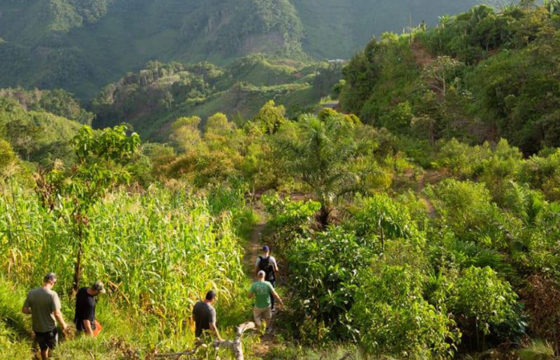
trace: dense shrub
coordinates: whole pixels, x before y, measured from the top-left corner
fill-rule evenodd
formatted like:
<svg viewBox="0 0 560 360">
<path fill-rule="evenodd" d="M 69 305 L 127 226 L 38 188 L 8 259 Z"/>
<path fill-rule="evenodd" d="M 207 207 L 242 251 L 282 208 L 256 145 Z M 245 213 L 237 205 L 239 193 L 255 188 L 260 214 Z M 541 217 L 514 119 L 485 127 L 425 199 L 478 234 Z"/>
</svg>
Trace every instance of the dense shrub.
<svg viewBox="0 0 560 360">
<path fill-rule="evenodd" d="M 486 337 L 490 336 L 491 340 L 499 343 L 507 339 L 515 341 L 519 335 L 523 334 L 526 325 L 519 313 L 519 308 L 516 301 L 518 297 L 508 282 L 500 279 L 497 273 L 488 267 L 484 268 L 470 267 L 463 271 L 454 283 L 449 300 L 449 309 L 456 316 L 457 322 L 465 337 L 471 341 L 475 338 L 477 347 L 486 348 Z"/>
<path fill-rule="evenodd" d="M 298 322 L 299 332 L 304 331 L 305 319 L 311 320 L 313 332 L 305 334 L 306 338 L 311 341 L 324 341 L 330 339 L 348 339 L 356 335 L 352 326 L 352 319 L 348 313 L 354 301 L 354 295 L 360 280 L 358 276 L 358 270 L 369 265 L 373 259 L 374 254 L 371 250 L 361 245 L 353 234 L 346 232 L 341 227 L 332 227 L 323 233 L 319 233 L 313 237 L 297 239 L 295 243 L 289 250 L 287 259 L 290 265 L 289 285 L 297 299 L 294 305 L 295 317 Z"/>
<path fill-rule="evenodd" d="M 450 179 L 446 179 L 437 185 L 425 189 L 441 219 L 441 223 L 449 226 L 457 237 L 464 241 L 472 241 L 491 246 L 501 247 L 505 245 L 504 232 L 501 225 L 506 223 L 495 203 L 492 202 L 490 193 L 484 185 L 467 181 L 463 182 Z"/>
<path fill-rule="evenodd" d="M 356 204 L 357 211 L 354 212 L 352 219 L 348 222 L 347 226 L 350 230 L 355 232 L 356 236 L 361 240 L 363 245 L 374 250 L 378 253 L 382 254 L 385 249 L 385 244 L 387 240 L 401 239 L 410 240 L 418 244 L 422 242 L 421 234 L 411 216 L 407 207 L 397 202 L 386 195 L 379 194 L 369 198 L 364 199 Z"/>
<path fill-rule="evenodd" d="M 427 302 L 422 296 L 422 275 L 409 267 L 393 266 L 384 266 L 380 272 L 367 270 L 360 274 L 361 281 L 357 291 L 355 302 L 352 308 L 352 314 L 361 335 L 361 342 L 368 352 L 376 355 L 389 354 L 401 358 L 452 358 L 460 339 L 460 333 L 456 331 L 454 322 L 443 312 Z"/>
</svg>

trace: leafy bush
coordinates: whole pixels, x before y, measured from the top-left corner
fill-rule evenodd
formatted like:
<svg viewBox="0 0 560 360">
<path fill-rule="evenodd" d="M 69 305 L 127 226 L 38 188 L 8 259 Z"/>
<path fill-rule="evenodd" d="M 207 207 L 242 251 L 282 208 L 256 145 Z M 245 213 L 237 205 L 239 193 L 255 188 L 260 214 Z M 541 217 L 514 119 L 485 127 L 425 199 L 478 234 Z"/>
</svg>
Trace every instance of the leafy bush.
<svg viewBox="0 0 560 360">
<path fill-rule="evenodd" d="M 520 174 L 520 181 L 528 183 L 534 188 L 541 189 L 548 199 L 555 201 L 560 200 L 560 150 L 556 150 L 547 156 L 533 156 L 526 161 L 523 165 Z"/>
<path fill-rule="evenodd" d="M 384 194 L 380 194 L 359 201 L 356 205 L 357 211 L 354 212 L 352 219 L 348 222 L 347 227 L 355 232 L 356 236 L 361 240 L 363 245 L 381 254 L 385 251 L 385 241 L 393 239 L 401 239 L 410 240 L 413 242 L 421 242 L 421 235 L 407 208 Z"/>
<path fill-rule="evenodd" d="M 497 273 L 489 267 L 479 268 L 473 266 L 464 270 L 454 284 L 448 302 L 449 310 L 456 316 L 457 322 L 465 338 L 476 339 L 477 346 L 483 350 L 486 346 L 486 336 L 498 343 L 508 338 L 513 341 L 524 332 L 526 325 L 519 313 L 517 302 L 517 295 L 508 282 L 500 279 Z"/>
<path fill-rule="evenodd" d="M 313 237 L 297 239 L 294 244 L 287 252 L 287 260 L 290 265 L 289 287 L 297 297 L 293 305 L 295 326 L 299 332 L 298 336 L 305 336 L 305 340 L 313 342 L 320 342 L 328 340 L 353 338 L 356 334 L 352 326 L 352 320 L 349 311 L 354 301 L 354 295 L 360 280 L 358 276 L 358 270 L 367 266 L 372 260 L 374 255 L 372 251 L 358 242 L 355 235 L 345 232 L 341 227 L 332 227 L 323 233 L 319 233 Z M 310 322 L 310 326 L 306 326 L 306 321 Z"/>
<path fill-rule="evenodd" d="M 451 179 L 447 179 L 436 185 L 426 188 L 426 192 L 439 215 L 441 223 L 449 226 L 457 237 L 464 241 L 474 241 L 488 246 L 503 247 L 507 245 L 505 237 L 508 224 L 496 205 L 492 203 L 490 193 L 484 185 L 467 181 L 463 182 Z"/>
<path fill-rule="evenodd" d="M 422 275 L 410 268 L 397 266 L 385 266 L 378 274 L 368 269 L 360 274 L 360 284 L 357 289 L 355 301 L 351 311 L 357 327 L 361 335 L 361 343 L 368 353 L 379 355 L 388 354 L 401 358 L 452 358 L 460 339 L 460 334 L 455 329 L 454 321 L 448 318 L 446 314 L 424 300 L 422 296 Z"/>
<path fill-rule="evenodd" d="M 276 193 L 262 195 L 261 200 L 271 217 L 267 224 L 270 228 L 275 245 L 279 250 L 288 249 L 291 245 L 293 240 L 298 237 L 307 235 L 313 222 L 314 217 L 321 207 L 320 203 L 311 200 L 305 201 L 294 201 L 288 198 L 282 198 Z"/>
</svg>

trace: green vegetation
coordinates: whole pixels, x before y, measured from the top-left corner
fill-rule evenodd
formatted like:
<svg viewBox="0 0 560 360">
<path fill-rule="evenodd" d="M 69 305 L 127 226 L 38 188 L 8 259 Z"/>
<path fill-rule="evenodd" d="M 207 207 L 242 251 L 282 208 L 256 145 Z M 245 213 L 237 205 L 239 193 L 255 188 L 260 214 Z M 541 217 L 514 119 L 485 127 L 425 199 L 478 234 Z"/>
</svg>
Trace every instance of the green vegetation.
<svg viewBox="0 0 560 360">
<path fill-rule="evenodd" d="M 99 338 L 69 337 L 53 352 L 58 359 L 155 359 L 157 354 L 195 349 L 191 315 L 192 305 L 211 289 L 218 291 L 218 326 L 224 338 L 233 339 L 235 326 L 251 319 L 251 302 L 247 297 L 257 245 L 270 244 L 281 268 L 277 288 L 287 305 L 275 312 L 272 334 L 246 333 L 242 340 L 246 359 L 551 359 L 560 356 L 558 329 L 560 314 L 560 146 L 556 140 L 558 89 L 557 43 L 560 24 L 556 1 L 539 6 L 526 2 L 496 12 L 483 5 L 451 18 L 443 18 L 436 29 L 419 28 L 406 35 L 385 34 L 380 41 L 372 40 L 342 71 L 345 78 L 338 82 L 342 64 L 312 64 L 254 55 L 221 67 L 207 63 L 190 64 L 153 62 L 102 90 L 86 112 L 68 92 L 13 89 L 0 90 L 0 307 L 0 359 L 29 358 L 33 347 L 29 318 L 20 313 L 23 297 L 49 271 L 56 271 L 65 318 L 72 319 L 75 288 L 101 278 L 109 291 L 100 300 L 97 315 L 104 328 Z M 63 10 L 78 2 L 54 1 L 61 32 L 82 31 L 83 25 L 99 27 L 115 9 L 163 11 L 172 1 L 155 2 L 146 8 L 115 0 L 100 7 L 86 1 L 70 16 Z M 289 1 L 252 3 L 252 9 L 274 29 L 298 34 L 300 24 L 280 21 L 278 9 L 294 9 Z M 231 358 L 231 350 L 197 347 L 193 359 Z M 229 31 L 228 22 L 212 22 L 222 16 L 236 16 L 248 3 L 240 1 L 238 10 L 209 20 L 212 25 Z M 335 108 L 338 93 L 346 114 L 316 102 L 327 95 Z M 195 12 L 215 2 L 193 8 Z M 166 13 L 171 18 L 185 14 Z"/>
<path fill-rule="evenodd" d="M 260 107 L 271 99 L 286 106 L 289 116 L 311 110 L 324 97 L 330 94 L 333 86 L 338 82 L 341 76 L 341 66 L 324 63 L 308 65 L 294 61 L 269 59 L 261 55 L 253 55 L 240 59 L 224 68 L 207 63 L 188 65 L 177 63 L 164 64 L 157 62 L 149 62 L 145 68 L 137 73 L 130 73 L 115 83 L 109 85 L 93 99 L 91 108 L 96 115 L 94 123 L 96 127 L 112 126 L 123 122 L 130 123 L 143 137 L 158 140 L 166 140 L 170 130 L 171 123 L 179 117 L 196 115 L 202 117 L 204 121 L 214 113 L 223 112 L 238 123 L 254 116 Z"/>
<path fill-rule="evenodd" d="M 439 16 L 460 13 L 479 3 L 473 0 L 459 1 L 433 0 L 420 2 L 410 1 L 357 0 L 350 2 L 335 0 L 292 0 L 300 16 L 304 30 L 304 49 L 313 56 L 323 58 L 347 58 L 352 55 L 371 39 L 371 36 L 376 35 L 389 31 L 400 33 L 405 29 L 421 22 L 435 24 Z"/>
<path fill-rule="evenodd" d="M 244 55 L 255 53 L 302 59 L 310 57 L 320 59 L 349 57 L 373 35 L 389 30 L 400 32 L 402 28 L 424 20 L 434 24 L 439 16 L 465 10 L 477 2 L 457 0 L 450 1 L 434 0 L 422 4 L 363 0 L 350 2 L 343 0 L 311 1 L 291 0 L 160 0 L 156 1 L 144 0 L 36 0 L 10 1 L 0 3 L 0 60 L 0 87 L 17 87 L 50 89 L 63 88 L 72 92 L 82 99 L 90 98 L 104 86 L 129 71 L 139 69 L 154 58 L 164 62 L 178 61 L 192 63 L 205 60 L 221 65 Z"/>
<path fill-rule="evenodd" d="M 443 17 L 438 27 L 427 30 L 421 27 L 411 33 L 400 36 L 385 34 L 380 41 L 372 40 L 363 51 L 354 57 L 345 71 L 345 84 L 342 90 L 341 100 L 343 109 L 360 115 L 363 121 L 386 128 L 400 134 L 412 136 L 433 142 L 441 138 L 456 137 L 468 142 L 480 143 L 486 140 L 495 142 L 504 137 L 528 154 L 535 153 L 545 147 L 557 147 L 560 143 L 557 136 L 559 92 L 558 85 L 559 38 L 560 18 L 553 1 L 547 6 L 535 6 L 530 2 L 524 6 L 510 6 L 499 12 L 487 6 L 477 6 L 470 11 L 453 17 Z"/>
<path fill-rule="evenodd" d="M 28 91 L 21 88 L 15 89 L 0 89 L 0 97 L 14 99 L 26 110 L 32 110 L 40 112 L 46 112 L 91 126 L 92 121 L 95 116 L 94 114 L 83 109 L 78 101 L 69 93 L 61 89 L 53 90 L 34 90 Z"/>
<path fill-rule="evenodd" d="M 52 114 L 41 109 L 27 111 L 15 100 L 8 98 L 0 98 L 0 138 L 3 142 L 3 152 L 7 154 L 12 150 L 24 160 L 37 162 L 42 165 L 46 166 L 56 159 L 68 161 L 71 156 L 70 141 L 80 127 L 79 123 Z"/>
<path fill-rule="evenodd" d="M 558 317 L 557 294 L 559 217 L 557 166 L 559 149 L 527 158 L 505 141 L 475 147 L 453 140 L 438 143 L 425 155 L 430 166 L 425 168 L 408 160 L 417 146 L 364 123 L 357 118 L 328 109 L 291 120 L 285 117 L 285 108 L 270 101 L 250 121 L 239 127 L 220 112 L 210 116 L 203 125 L 198 117 L 181 117 L 172 124 L 169 144 L 138 144 L 137 135 L 127 133 L 123 126 L 96 131 L 84 126 L 73 138 L 74 156 L 67 165 L 58 161 L 49 173 L 40 172 L 29 182 L 31 165 L 6 149 L 3 153 L 15 176 L 3 181 L 0 205 L 5 215 L 0 219 L 0 251 L 6 255 L 0 264 L 6 273 L 0 288 L 12 288 L 23 297 L 24 290 L 34 285 L 46 269 L 58 272 L 67 316 L 71 316 L 71 296 L 65 294 L 79 282 L 103 278 L 109 285 L 109 296 L 101 304 L 100 319 L 107 324 L 102 339 L 93 344 L 81 338 L 65 341 L 56 353 L 65 358 L 86 358 L 92 350 L 101 359 L 191 348 L 193 330 L 180 324 L 190 317 L 191 306 L 209 287 L 218 290 L 220 300 L 218 309 L 221 331 L 231 337 L 234 326 L 251 317 L 242 263 L 244 242 L 256 220 L 249 199 L 266 191 L 261 200 L 269 216 L 266 235 L 288 272 L 283 274 L 281 290 L 289 305 L 277 314 L 277 335 L 284 341 L 267 356 L 314 356 L 328 348 L 360 356 L 410 358 L 451 358 L 456 355 L 500 349 L 521 354 L 548 353 L 551 348 L 524 343 L 530 333 L 557 346 L 553 323 Z M 6 315 L 0 339 L 16 355 L 22 352 L 20 345 L 28 343 L 28 320 L 19 315 L 15 301 L 0 299 Z M 254 334 L 245 338 L 247 357 L 253 356 Z M 139 331 L 135 337 L 125 330 L 132 323 Z M 290 194 L 302 194 L 302 200 L 290 200 Z"/>
</svg>

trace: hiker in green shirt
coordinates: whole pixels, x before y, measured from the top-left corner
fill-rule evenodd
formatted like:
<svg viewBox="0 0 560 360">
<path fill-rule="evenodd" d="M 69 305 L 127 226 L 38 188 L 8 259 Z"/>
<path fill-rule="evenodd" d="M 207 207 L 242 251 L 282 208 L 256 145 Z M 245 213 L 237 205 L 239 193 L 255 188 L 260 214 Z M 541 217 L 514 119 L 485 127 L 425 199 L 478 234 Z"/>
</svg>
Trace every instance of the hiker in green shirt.
<svg viewBox="0 0 560 360">
<path fill-rule="evenodd" d="M 255 304 L 253 312 L 255 324 L 259 327 L 261 327 L 263 319 L 267 325 L 267 333 L 271 324 L 271 296 L 274 297 L 282 306 L 283 304 L 281 299 L 275 291 L 271 283 L 265 280 L 266 273 L 262 270 L 257 273 L 257 281 L 253 283 L 249 291 L 249 298 L 255 298 Z"/>
</svg>

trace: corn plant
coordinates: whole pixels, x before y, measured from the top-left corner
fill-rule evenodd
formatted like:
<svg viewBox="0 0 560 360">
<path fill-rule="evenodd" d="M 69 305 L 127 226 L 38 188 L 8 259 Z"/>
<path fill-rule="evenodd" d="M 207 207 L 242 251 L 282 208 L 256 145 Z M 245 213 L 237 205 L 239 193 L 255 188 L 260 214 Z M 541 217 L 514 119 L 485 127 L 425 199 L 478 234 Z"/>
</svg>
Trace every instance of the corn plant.
<svg viewBox="0 0 560 360">
<path fill-rule="evenodd" d="M 104 199 L 91 206 L 88 213 L 88 229 L 83 240 L 83 280 L 87 282 L 103 278 L 110 290 L 110 299 L 119 306 L 141 317 L 147 315 L 156 320 L 154 330 L 164 332 L 181 328 L 182 320 L 190 317 L 192 306 L 209 288 L 219 292 L 219 308 L 232 309 L 231 313 L 241 314 L 236 307 L 242 307 L 244 302 L 239 300 L 245 281 L 242 262 L 243 251 L 234 227 L 230 210 L 216 214 L 205 197 L 185 191 L 172 191 L 155 186 L 143 193 L 130 193 L 120 190 L 109 193 Z M 74 279 L 72 250 L 75 244 L 75 232 L 67 223 L 68 210 L 61 216 L 53 216 L 31 192 L 15 187 L 13 196 L 0 193 L 0 207 L 6 216 L 0 217 L 0 252 L 7 255 L 1 258 L 0 266 L 10 280 L 30 287 L 36 284 L 45 271 L 55 271 L 59 276 L 60 289 L 73 284 Z"/>
<path fill-rule="evenodd" d="M 36 176 L 36 191 L 44 208 L 63 218 L 67 219 L 69 224 L 74 227 L 76 236 L 76 255 L 73 285 L 73 292 L 77 291 L 80 281 L 84 243 L 87 234 L 89 221 L 88 214 L 89 209 L 104 196 L 107 191 L 118 182 L 128 180 L 129 174 L 124 166 L 135 152 L 140 143 L 140 137 L 134 132 L 131 136 L 127 135 L 125 126 L 118 126 L 100 131 L 94 131 L 88 126 L 83 126 L 73 140 L 73 143 L 77 161 L 69 170 L 55 167 L 50 172 L 39 172 Z"/>
</svg>

